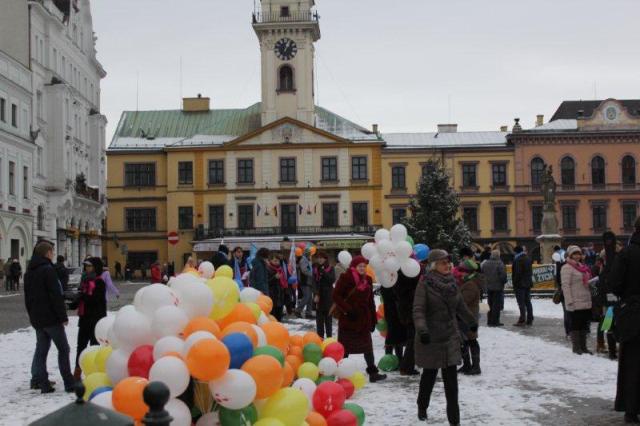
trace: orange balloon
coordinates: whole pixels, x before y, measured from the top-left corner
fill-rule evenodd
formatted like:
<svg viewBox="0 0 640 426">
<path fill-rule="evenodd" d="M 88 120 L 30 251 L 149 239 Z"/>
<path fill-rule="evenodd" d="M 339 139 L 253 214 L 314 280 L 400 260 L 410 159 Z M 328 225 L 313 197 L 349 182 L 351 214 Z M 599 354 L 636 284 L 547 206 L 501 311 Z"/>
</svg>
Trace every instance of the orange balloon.
<svg viewBox="0 0 640 426">
<path fill-rule="evenodd" d="M 268 344 L 273 346 L 279 349 L 285 354 L 289 345 L 289 340 L 290 338 L 288 330 L 279 322 L 269 322 L 262 325 L 261 328 L 265 333 Z"/>
<path fill-rule="evenodd" d="M 303 337 L 303 346 L 308 344 L 310 343 L 314 343 L 320 346 L 322 345 L 322 340 L 318 334 L 314 332 L 307 332 Z"/>
<path fill-rule="evenodd" d="M 302 347 L 304 346 L 303 337 L 299 335 L 291 335 L 290 338 L 290 345 L 293 346 L 297 346 Z"/>
<path fill-rule="evenodd" d="M 284 368 L 283 367 L 284 377 L 282 387 L 286 387 L 290 386 L 293 382 L 295 375 L 294 371 L 290 363 L 289 363 L 285 361 Z"/>
<path fill-rule="evenodd" d="M 189 337 L 192 333 L 198 331 L 207 331 L 214 335 L 216 338 L 220 339 L 221 335 L 220 327 L 217 322 L 207 317 L 196 317 L 191 320 L 187 325 L 183 331 L 183 335 L 185 339 Z"/>
<path fill-rule="evenodd" d="M 306 421 L 309 426 L 327 426 L 328 424 L 324 417 L 320 414 L 314 411 L 311 411 L 308 415 L 306 419 Z"/>
<path fill-rule="evenodd" d="M 254 315 L 250 308 L 246 305 L 242 303 L 238 303 L 231 312 L 225 317 L 217 321 L 220 327 L 223 331 L 227 326 L 235 322 L 242 321 L 247 322 L 251 324 L 256 324 L 257 320 Z"/>
<path fill-rule="evenodd" d="M 295 250 L 295 254 L 298 258 L 299 257 L 303 255 L 303 249 L 299 247 L 296 247 Z"/>
<path fill-rule="evenodd" d="M 289 364 L 292 368 L 294 372 L 298 371 L 298 369 L 303 362 L 302 358 L 298 356 L 292 355 L 288 355 L 285 362 Z"/>
<path fill-rule="evenodd" d="M 279 362 L 273 357 L 266 355 L 258 355 L 245 362 L 241 369 L 253 377 L 257 387 L 256 399 L 262 399 L 270 397 L 281 388 L 284 380 L 284 372 Z"/>
<path fill-rule="evenodd" d="M 316 246 L 312 246 L 309 250 L 312 257 L 313 256 L 316 254 L 317 250 Z"/>
<path fill-rule="evenodd" d="M 208 381 L 217 379 L 224 375 L 229 368 L 230 364 L 230 353 L 224 344 L 218 340 L 208 339 L 204 339 L 195 343 L 188 352 L 186 359 L 186 363 L 190 373 L 195 378 L 202 381 Z"/>
<path fill-rule="evenodd" d="M 369 265 L 367 265 L 366 270 L 366 275 L 370 277 L 371 278 L 373 282 L 377 282 L 376 276 L 374 271 L 372 267 Z"/>
<path fill-rule="evenodd" d="M 384 304 L 382 304 L 378 306 L 377 312 L 383 319 L 385 316 L 385 311 Z"/>
<path fill-rule="evenodd" d="M 303 348 L 298 346 L 294 346 L 289 348 L 289 355 L 297 356 L 298 357 L 302 357 L 303 355 Z"/>
<path fill-rule="evenodd" d="M 251 341 L 254 348 L 258 346 L 258 335 L 255 330 L 250 323 L 241 321 L 240 322 L 236 322 L 229 325 L 222 331 L 222 337 L 226 337 L 228 335 L 232 333 L 241 333 L 246 335 Z"/>
<path fill-rule="evenodd" d="M 148 379 L 133 376 L 124 379 L 115 386 L 112 392 L 112 399 L 113 407 L 119 412 L 131 417 L 135 420 L 141 420 L 150 408 L 144 403 L 143 396 L 144 389 L 148 383 Z"/>
<path fill-rule="evenodd" d="M 256 303 L 258 304 L 263 312 L 268 315 L 272 310 L 273 308 L 273 302 L 271 298 L 265 295 L 260 295 L 258 298 Z"/>
<path fill-rule="evenodd" d="M 272 322 L 278 322 L 276 318 L 272 315 L 268 315 L 269 320 Z"/>
</svg>

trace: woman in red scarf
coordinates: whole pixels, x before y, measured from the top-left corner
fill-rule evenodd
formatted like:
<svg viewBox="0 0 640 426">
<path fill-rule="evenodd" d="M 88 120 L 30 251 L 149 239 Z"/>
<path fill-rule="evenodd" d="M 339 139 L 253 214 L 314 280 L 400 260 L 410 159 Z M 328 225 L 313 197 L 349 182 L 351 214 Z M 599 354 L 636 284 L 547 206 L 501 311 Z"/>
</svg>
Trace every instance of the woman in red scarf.
<svg viewBox="0 0 640 426">
<path fill-rule="evenodd" d="M 567 250 L 568 259 L 566 263 L 561 270 L 561 282 L 566 308 L 571 317 L 571 336 L 573 352 L 580 355 L 584 353 L 591 354 L 586 345 L 589 323 L 591 319 L 592 298 L 591 297 L 590 285 L 591 273 L 589 267 L 582 262 L 583 257 L 582 250 L 577 246 L 570 246 Z"/>
<path fill-rule="evenodd" d="M 267 270 L 269 290 L 269 294 L 273 303 L 272 315 L 281 323 L 283 315 L 284 297 L 285 291 L 287 287 L 287 280 L 286 275 L 282 268 L 280 259 L 276 253 L 272 253 L 269 260 L 267 263 Z"/>
<path fill-rule="evenodd" d="M 355 256 L 352 261 L 349 269 L 342 274 L 336 284 L 333 294 L 333 302 L 340 315 L 338 322 L 338 340 L 345 347 L 345 357 L 351 354 L 364 354 L 370 382 L 375 382 L 386 379 L 386 375 L 380 375 L 375 363 L 371 334 L 375 330 L 376 320 L 376 313 L 373 295 L 373 287 L 371 278 L 366 275 L 367 260 L 361 256 Z"/>
</svg>

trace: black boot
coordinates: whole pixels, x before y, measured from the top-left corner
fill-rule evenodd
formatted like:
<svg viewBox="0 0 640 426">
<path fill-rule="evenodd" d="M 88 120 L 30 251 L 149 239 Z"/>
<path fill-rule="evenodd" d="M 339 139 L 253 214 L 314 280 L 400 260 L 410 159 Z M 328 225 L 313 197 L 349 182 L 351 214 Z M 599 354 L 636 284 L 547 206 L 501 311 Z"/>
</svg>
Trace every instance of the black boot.
<svg viewBox="0 0 640 426">
<path fill-rule="evenodd" d="M 422 408 L 418 408 L 418 420 L 421 421 L 427 421 L 428 417 L 427 414 L 427 410 Z"/>
<path fill-rule="evenodd" d="M 463 364 L 461 368 L 458 369 L 458 373 L 464 374 L 467 375 L 471 369 L 471 362 L 470 355 L 468 349 L 465 344 L 463 348 L 462 355 Z"/>
<path fill-rule="evenodd" d="M 640 419 L 639 419 L 637 414 L 625 413 L 624 420 L 625 423 L 630 424 L 640 424 Z"/>
<path fill-rule="evenodd" d="M 379 371 L 377 367 L 368 367 L 366 371 L 369 376 L 369 380 L 372 384 L 379 381 L 384 380 L 388 377 L 384 374 L 380 374 Z"/>
<path fill-rule="evenodd" d="M 581 332 L 580 330 L 580 344 L 582 352 L 586 354 L 593 355 L 593 352 L 589 351 L 587 347 L 587 336 L 588 334 L 586 330 L 582 330 Z"/>
<path fill-rule="evenodd" d="M 607 333 L 607 342 L 609 358 L 612 360 L 616 360 L 617 358 L 617 343 L 615 337 L 612 333 Z"/>
<path fill-rule="evenodd" d="M 472 346 L 471 349 L 471 355 L 472 365 L 468 373 L 468 375 L 480 375 L 481 373 L 480 362 L 480 347 L 478 346 Z"/>
<path fill-rule="evenodd" d="M 572 349 L 573 353 L 580 355 L 584 354 L 583 353 L 580 339 L 580 332 L 578 331 L 571 331 L 570 335 L 572 344 Z"/>
</svg>

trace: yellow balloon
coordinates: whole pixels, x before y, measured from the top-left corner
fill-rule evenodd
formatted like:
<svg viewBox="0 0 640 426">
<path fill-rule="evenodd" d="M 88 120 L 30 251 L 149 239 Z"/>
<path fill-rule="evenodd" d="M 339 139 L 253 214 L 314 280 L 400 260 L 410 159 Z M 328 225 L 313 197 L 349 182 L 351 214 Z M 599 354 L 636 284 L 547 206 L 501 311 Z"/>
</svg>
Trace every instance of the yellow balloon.
<svg viewBox="0 0 640 426">
<path fill-rule="evenodd" d="M 215 278 L 224 277 L 233 279 L 233 271 L 230 266 L 226 265 L 224 265 L 220 267 L 215 271 Z"/>
<path fill-rule="evenodd" d="M 94 364 L 96 372 L 106 372 L 106 363 L 113 350 L 111 346 L 107 346 L 99 349 L 95 355 Z"/>
<path fill-rule="evenodd" d="M 337 339 L 330 337 L 324 340 L 321 345 L 321 348 L 324 352 L 324 350 L 329 344 L 337 342 Z"/>
<path fill-rule="evenodd" d="M 97 347 L 96 349 L 86 353 L 79 361 L 79 364 L 85 377 L 90 375 L 93 373 L 98 372 L 95 362 L 96 356 L 98 352 Z"/>
<path fill-rule="evenodd" d="M 287 426 L 286 424 L 279 420 L 275 418 L 264 418 L 253 424 L 255 425 L 253 426 Z"/>
<path fill-rule="evenodd" d="M 217 277 L 206 281 L 213 294 L 213 306 L 209 317 L 214 320 L 218 320 L 227 316 L 234 308 L 238 302 L 239 298 L 239 290 L 236 282 L 229 278 L 225 277 Z"/>
<path fill-rule="evenodd" d="M 112 385 L 110 380 L 107 374 L 105 373 L 96 372 L 85 377 L 83 381 L 85 388 L 84 400 L 88 400 L 89 396 L 97 389 L 101 387 L 106 387 Z"/>
<path fill-rule="evenodd" d="M 366 378 L 362 372 L 359 371 L 353 374 L 349 379 L 353 384 L 355 389 L 358 390 L 365 386 L 366 382 Z"/>
<path fill-rule="evenodd" d="M 300 426 L 304 421 L 309 412 L 309 400 L 301 390 L 292 388 L 282 388 L 272 396 L 268 400 L 263 409 L 263 417 L 278 419 L 285 426 Z"/>
<path fill-rule="evenodd" d="M 262 312 L 262 311 L 259 305 L 255 303 L 249 302 L 244 304 L 249 307 L 251 310 L 256 319 L 257 320 L 258 320 Z"/>
<path fill-rule="evenodd" d="M 304 362 L 298 369 L 298 378 L 307 378 L 315 382 L 319 376 L 319 370 L 318 366 L 310 362 Z"/>
</svg>

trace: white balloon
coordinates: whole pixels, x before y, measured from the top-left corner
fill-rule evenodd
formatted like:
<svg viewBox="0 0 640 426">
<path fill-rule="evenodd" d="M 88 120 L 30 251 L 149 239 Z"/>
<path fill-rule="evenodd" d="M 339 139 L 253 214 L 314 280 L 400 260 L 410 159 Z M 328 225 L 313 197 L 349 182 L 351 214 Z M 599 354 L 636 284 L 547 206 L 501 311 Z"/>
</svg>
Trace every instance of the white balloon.
<svg viewBox="0 0 640 426">
<path fill-rule="evenodd" d="M 107 391 L 99 394 L 89 401 L 92 403 L 107 409 L 114 410 L 112 402 L 112 391 Z"/>
<path fill-rule="evenodd" d="M 95 330 L 94 334 L 96 339 L 101 346 L 108 346 L 110 342 L 109 341 L 109 332 L 115 320 L 115 316 L 111 315 L 102 318 L 96 323 Z"/>
<path fill-rule="evenodd" d="M 395 224 L 390 230 L 390 237 L 393 242 L 397 244 L 398 243 L 402 241 L 406 241 L 408 234 L 407 230 L 405 226 L 401 224 Z"/>
<path fill-rule="evenodd" d="M 369 261 L 369 265 L 375 270 L 381 270 L 383 267 L 383 258 L 379 254 L 375 254 Z"/>
<path fill-rule="evenodd" d="M 161 338 L 155 343 L 153 351 L 153 357 L 156 361 L 163 357 L 166 353 L 171 352 L 176 352 L 179 354 L 181 354 L 183 350 L 185 342 L 178 337 L 174 336 L 167 336 Z"/>
<path fill-rule="evenodd" d="M 382 270 L 379 275 L 377 275 L 378 280 L 381 285 L 386 288 L 391 288 L 396 284 L 398 277 L 397 271 Z"/>
<path fill-rule="evenodd" d="M 210 412 L 200 417 L 196 423 L 196 426 L 222 426 L 222 423 L 220 421 L 218 412 Z"/>
<path fill-rule="evenodd" d="M 182 352 L 183 358 L 187 359 L 186 358 L 192 346 L 197 342 L 203 339 L 212 339 L 217 340 L 217 338 L 211 333 L 207 331 L 196 331 L 190 335 L 186 340 Z"/>
<path fill-rule="evenodd" d="M 152 330 L 156 338 L 161 338 L 167 336 L 177 336 L 182 332 L 189 322 L 189 318 L 183 310 L 178 307 L 171 305 L 163 306 L 155 311 L 151 325 Z"/>
<path fill-rule="evenodd" d="M 181 308 L 190 319 L 201 316 L 209 316 L 213 305 L 213 294 L 208 286 L 202 281 L 190 274 L 186 274 L 195 279 L 192 280 L 187 278 L 175 282 L 171 287 L 179 297 L 179 302 L 178 307 Z"/>
<path fill-rule="evenodd" d="M 218 404 L 226 408 L 234 410 L 239 410 L 248 406 L 255 398 L 257 390 L 257 386 L 252 376 L 242 370 L 236 369 L 230 369 L 219 379 L 209 382 L 209 387 L 213 398 Z"/>
<path fill-rule="evenodd" d="M 152 284 L 146 288 L 141 297 L 140 302 L 140 307 L 135 306 L 137 309 L 151 319 L 156 310 L 163 306 L 178 306 L 179 302 L 178 295 L 169 287 L 163 284 Z"/>
<path fill-rule="evenodd" d="M 244 287 L 240 293 L 240 301 L 243 303 L 255 303 L 260 295 L 262 294 L 260 291 L 254 288 L 250 287 Z"/>
<path fill-rule="evenodd" d="M 348 378 L 352 376 L 356 373 L 357 369 L 357 363 L 353 359 L 347 358 L 343 358 L 338 364 L 338 368 L 336 374 L 337 378 Z"/>
<path fill-rule="evenodd" d="M 414 259 L 407 259 L 403 264 L 402 262 L 401 268 L 402 272 L 406 277 L 411 278 L 417 277 L 420 273 L 421 269 L 420 264 Z"/>
<path fill-rule="evenodd" d="M 384 257 L 392 253 L 394 253 L 394 244 L 389 240 L 384 240 L 377 244 L 377 246 L 378 252 L 380 256 Z"/>
<path fill-rule="evenodd" d="M 128 361 L 130 354 L 130 352 L 123 349 L 117 349 L 110 354 L 107 360 L 106 365 L 106 372 L 114 387 L 121 381 L 129 376 L 128 371 Z"/>
<path fill-rule="evenodd" d="M 352 256 L 348 251 L 344 250 L 338 253 L 338 260 L 345 268 L 349 267 L 352 260 Z M 366 255 L 365 258 L 367 258 Z M 366 243 L 369 244 L 371 243 Z M 364 245 L 363 248 L 364 250 Z"/>
<path fill-rule="evenodd" d="M 312 403 L 313 395 L 317 387 L 316 383 L 310 379 L 306 378 L 300 378 L 295 381 L 291 386 L 292 388 L 300 390 L 306 395 L 310 402 Z"/>
<path fill-rule="evenodd" d="M 261 328 L 256 325 L 252 324 L 252 327 L 258 336 L 258 340 L 257 347 L 261 347 L 267 345 L 267 340 L 265 332 Z"/>
<path fill-rule="evenodd" d="M 170 415 L 173 419 L 170 424 L 172 426 L 191 426 L 192 422 L 191 411 L 185 403 L 180 400 L 176 399 L 170 399 L 168 403 L 165 405 L 164 409 L 169 412 Z"/>
<path fill-rule="evenodd" d="M 133 309 L 127 309 L 122 313 L 122 309 L 116 316 L 113 326 L 113 330 L 118 346 L 130 352 L 139 346 L 146 344 L 152 344 L 154 340 L 151 330 L 150 322 L 145 315 Z"/>
<path fill-rule="evenodd" d="M 331 376 L 335 374 L 338 368 L 337 362 L 332 358 L 326 357 L 321 360 L 318 364 L 319 371 L 322 376 Z"/>
<path fill-rule="evenodd" d="M 142 304 L 142 297 L 147 288 L 146 286 L 141 288 L 135 293 L 134 298 L 132 304 L 135 309 L 140 310 L 141 310 Z M 120 311 L 122 311 L 123 307 Z"/>
<path fill-rule="evenodd" d="M 215 270 L 214 266 L 211 262 L 207 261 L 203 261 L 200 265 L 199 264 L 198 271 L 203 278 L 208 279 L 212 278 L 214 276 Z"/>
<path fill-rule="evenodd" d="M 164 383 L 169 389 L 171 398 L 176 398 L 185 392 L 189 384 L 190 378 L 190 374 L 185 362 L 175 356 L 168 356 L 159 359 L 154 362 L 149 372 L 149 381 L 159 381 Z"/>
<path fill-rule="evenodd" d="M 386 270 L 389 272 L 397 272 L 400 268 L 400 263 L 395 255 L 388 255 L 383 262 L 384 268 Z"/>
<path fill-rule="evenodd" d="M 267 315 L 263 312 L 261 312 L 257 322 L 259 324 L 257 325 L 262 325 L 271 321 Z"/>
<path fill-rule="evenodd" d="M 562 258 L 560 253 L 558 252 L 554 252 L 552 256 L 552 260 L 557 263 L 562 262 L 563 259 Z"/>
<path fill-rule="evenodd" d="M 364 244 L 361 249 L 361 253 L 366 259 L 371 260 L 377 253 L 377 248 L 376 244 L 369 242 L 365 244 Z"/>
<path fill-rule="evenodd" d="M 384 240 L 389 240 L 390 236 L 390 234 L 388 230 L 384 229 L 378 229 L 375 234 L 374 238 L 376 243 L 379 243 Z"/>
<path fill-rule="evenodd" d="M 406 241 L 402 241 L 398 243 L 394 246 L 394 251 L 396 255 L 399 259 L 408 259 L 411 255 L 413 252 L 413 248 L 410 243 Z"/>
</svg>

